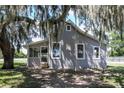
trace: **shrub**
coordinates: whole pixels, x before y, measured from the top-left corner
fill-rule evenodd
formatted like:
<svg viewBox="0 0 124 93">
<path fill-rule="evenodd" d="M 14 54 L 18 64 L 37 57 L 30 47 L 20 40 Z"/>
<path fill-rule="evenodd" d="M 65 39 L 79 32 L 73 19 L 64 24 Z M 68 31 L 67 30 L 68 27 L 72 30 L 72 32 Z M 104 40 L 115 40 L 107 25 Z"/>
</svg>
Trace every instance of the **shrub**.
<svg viewBox="0 0 124 93">
<path fill-rule="evenodd" d="M 28 56 L 26 55 L 21 51 L 19 52 L 15 51 L 14 57 L 17 58 L 26 58 Z"/>
</svg>

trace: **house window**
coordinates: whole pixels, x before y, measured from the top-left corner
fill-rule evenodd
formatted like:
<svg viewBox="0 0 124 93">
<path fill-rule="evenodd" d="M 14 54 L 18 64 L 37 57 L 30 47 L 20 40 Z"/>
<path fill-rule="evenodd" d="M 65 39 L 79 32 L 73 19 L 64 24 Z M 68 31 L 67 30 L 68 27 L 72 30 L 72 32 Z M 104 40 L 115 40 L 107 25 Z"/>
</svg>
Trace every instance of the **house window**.
<svg viewBox="0 0 124 93">
<path fill-rule="evenodd" d="M 84 59 L 85 57 L 85 48 L 84 44 L 80 43 L 81 44 L 76 44 L 76 58 L 79 59 Z"/>
<path fill-rule="evenodd" d="M 40 53 L 39 48 L 29 48 L 29 57 L 39 57 Z"/>
<path fill-rule="evenodd" d="M 33 57 L 33 48 L 29 48 L 29 57 Z"/>
<path fill-rule="evenodd" d="M 47 62 L 48 56 L 48 50 L 47 46 L 42 46 L 41 49 L 41 62 Z"/>
<path fill-rule="evenodd" d="M 93 58 L 99 58 L 100 56 L 100 50 L 99 46 L 94 46 L 93 49 Z"/>
<path fill-rule="evenodd" d="M 42 45 L 41 49 L 41 53 L 46 55 L 48 52 L 47 47 L 44 46 L 44 48 Z"/>
<path fill-rule="evenodd" d="M 66 25 L 66 31 L 71 31 L 71 25 Z"/>
<path fill-rule="evenodd" d="M 60 55 L 61 57 L 60 52 L 60 43 L 53 43 L 52 48 L 52 58 L 55 59 L 60 59 Z"/>
<path fill-rule="evenodd" d="M 40 48 L 34 48 L 34 57 L 39 57 L 39 53 L 40 55 L 39 51 L 40 52 L 39 49 Z"/>
</svg>

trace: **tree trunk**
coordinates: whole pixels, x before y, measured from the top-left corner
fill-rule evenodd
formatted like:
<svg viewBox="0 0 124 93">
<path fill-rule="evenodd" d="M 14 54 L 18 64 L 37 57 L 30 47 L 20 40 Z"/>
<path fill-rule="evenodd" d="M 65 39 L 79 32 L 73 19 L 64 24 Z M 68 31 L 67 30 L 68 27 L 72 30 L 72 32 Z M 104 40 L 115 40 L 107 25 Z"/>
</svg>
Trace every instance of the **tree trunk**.
<svg viewBox="0 0 124 93">
<path fill-rule="evenodd" d="M 14 54 L 15 52 L 14 45 L 12 44 L 7 36 L 6 29 L 6 23 L 2 28 L 2 30 L 0 34 L 0 47 L 3 55 L 4 61 L 2 69 L 13 69 L 14 67 Z"/>
<path fill-rule="evenodd" d="M 15 51 L 14 46 L 11 46 L 11 44 L 5 41 L 1 44 L 0 43 L 0 48 L 1 48 L 4 60 L 3 66 L 2 69 L 13 69 L 14 67 L 14 55 Z"/>
<path fill-rule="evenodd" d="M 2 69 L 13 69 L 14 67 L 14 63 L 13 59 L 15 59 L 11 56 L 11 52 L 5 55 L 3 55 L 4 59 L 4 61 Z"/>
</svg>

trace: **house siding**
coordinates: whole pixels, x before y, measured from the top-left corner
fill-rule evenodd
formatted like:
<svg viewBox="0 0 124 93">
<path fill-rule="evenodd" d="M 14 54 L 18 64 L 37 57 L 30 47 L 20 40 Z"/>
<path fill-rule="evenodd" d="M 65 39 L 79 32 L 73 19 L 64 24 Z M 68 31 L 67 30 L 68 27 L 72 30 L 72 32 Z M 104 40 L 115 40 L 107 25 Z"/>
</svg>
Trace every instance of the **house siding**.
<svg viewBox="0 0 124 93">
<path fill-rule="evenodd" d="M 97 68 L 101 69 L 102 68 L 106 68 L 106 46 L 104 45 L 103 44 L 100 48 L 100 58 L 98 59 L 93 59 L 93 46 L 100 46 L 98 41 L 95 40 L 85 35 L 80 34 L 74 27 L 71 27 L 71 31 L 65 31 L 65 30 L 60 33 L 59 32 L 58 41 L 61 42 L 61 59 L 57 59 L 55 60 L 51 58 L 50 59 L 51 65 L 50 67 L 54 69 L 75 69 L 75 70 L 87 68 Z M 85 59 L 79 60 L 76 59 L 76 54 L 75 56 L 76 52 L 75 54 L 76 51 L 75 46 L 76 43 L 84 43 L 85 47 Z"/>
<path fill-rule="evenodd" d="M 52 59 L 51 54 L 52 47 L 50 49 L 49 47 L 50 54 L 48 55 L 49 59 L 48 64 L 50 69 L 70 69 L 77 70 L 87 68 L 95 68 L 102 69 L 106 68 L 106 45 L 104 44 L 101 45 L 100 50 L 100 58 L 98 59 L 93 59 L 93 46 L 100 46 L 98 41 L 80 33 L 77 30 L 76 32 L 77 28 L 76 30 L 72 25 L 71 27 L 71 31 L 65 31 L 66 29 L 63 31 L 62 30 L 63 25 L 62 27 L 61 25 L 57 40 L 57 42 L 60 42 L 61 44 L 61 58 L 59 59 Z M 85 58 L 81 60 L 76 59 L 76 49 L 75 47 L 76 43 L 83 43 L 85 46 Z M 41 67 L 41 63 L 38 57 L 36 58 L 30 58 L 29 56 L 28 61 L 28 66 L 31 67 L 35 67 L 33 66 L 40 67 Z M 32 47 L 39 47 L 40 49 L 40 46 L 48 46 L 48 42 L 46 43 L 41 43 L 33 45 L 30 45 L 29 48 Z M 51 36 L 52 38 L 51 37 L 51 42 L 50 42 L 52 46 L 52 41 L 53 42 L 56 42 L 55 38 Z"/>
</svg>

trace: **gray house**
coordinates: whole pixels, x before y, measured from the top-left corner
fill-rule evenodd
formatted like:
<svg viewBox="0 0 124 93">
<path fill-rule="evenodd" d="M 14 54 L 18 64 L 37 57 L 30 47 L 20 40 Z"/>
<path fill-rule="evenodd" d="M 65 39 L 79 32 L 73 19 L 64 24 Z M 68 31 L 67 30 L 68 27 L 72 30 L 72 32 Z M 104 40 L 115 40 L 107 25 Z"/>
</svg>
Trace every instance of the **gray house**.
<svg viewBox="0 0 124 93">
<path fill-rule="evenodd" d="M 73 23 L 69 21 L 65 23 L 64 28 L 65 28 L 64 31 L 60 31 L 57 42 L 53 39 L 52 40 L 50 43 L 51 47 L 49 47 L 49 41 L 46 39 L 28 44 L 27 46 L 28 50 L 28 67 L 38 68 L 42 68 L 46 67 L 50 69 L 71 69 L 78 70 L 86 68 L 93 68 L 102 69 L 106 68 L 106 43 L 104 42 L 101 44 L 100 45 L 97 39 L 96 39 L 92 36 L 88 34 L 83 31 L 77 26 Z M 61 30 L 61 27 L 60 28 Z"/>
</svg>

